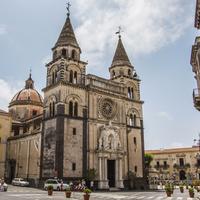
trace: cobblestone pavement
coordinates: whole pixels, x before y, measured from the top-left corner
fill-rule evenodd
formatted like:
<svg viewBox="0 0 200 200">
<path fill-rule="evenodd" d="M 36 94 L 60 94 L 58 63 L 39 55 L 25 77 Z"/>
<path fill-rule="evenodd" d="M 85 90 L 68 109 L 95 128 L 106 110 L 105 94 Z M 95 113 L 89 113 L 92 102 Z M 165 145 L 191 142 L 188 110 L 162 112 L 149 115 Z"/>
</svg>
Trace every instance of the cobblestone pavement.
<svg viewBox="0 0 200 200">
<path fill-rule="evenodd" d="M 166 197 L 166 195 L 164 191 L 155 191 L 149 192 L 151 191 L 133 192 L 93 192 L 91 195 L 90 200 L 195 200 L 199 199 L 200 195 L 196 193 L 194 198 L 189 198 L 188 190 L 187 192 L 186 190 L 183 194 L 178 191 L 180 190 L 175 190 L 174 194 L 170 197 Z M 0 192 L 0 200 L 62 200 L 66 199 L 64 192 L 59 192 L 55 191 L 53 192 L 53 196 L 48 196 L 46 191 L 33 188 L 24 187 L 10 186 L 9 187 L 7 192 Z M 83 198 L 83 193 L 77 192 L 73 192 L 72 195 L 71 200 L 82 200 Z"/>
</svg>

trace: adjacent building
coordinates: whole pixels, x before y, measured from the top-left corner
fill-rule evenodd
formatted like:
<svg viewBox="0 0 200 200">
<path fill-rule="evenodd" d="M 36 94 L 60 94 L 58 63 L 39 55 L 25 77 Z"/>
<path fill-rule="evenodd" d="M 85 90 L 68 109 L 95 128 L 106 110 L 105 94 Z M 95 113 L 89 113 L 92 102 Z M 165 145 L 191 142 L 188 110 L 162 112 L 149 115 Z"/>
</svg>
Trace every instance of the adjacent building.
<svg viewBox="0 0 200 200">
<path fill-rule="evenodd" d="M 9 112 L 12 117 L 12 125 L 9 137 L 7 143 L 7 149 L 6 156 L 7 160 L 6 165 L 6 178 L 9 182 L 15 177 L 21 177 L 26 178 L 30 181 L 37 184 L 39 179 L 40 171 L 40 160 L 41 138 L 42 127 L 43 111 L 43 99 L 38 92 L 34 87 L 34 82 L 30 74 L 29 78 L 25 81 L 25 87 L 16 94 L 14 96 L 11 101 L 9 105 Z"/>
<path fill-rule="evenodd" d="M 195 42 L 193 46 L 192 45 L 191 60 L 190 62 L 192 66 L 192 71 L 194 72 L 195 76 L 194 76 L 196 80 L 197 84 L 197 86 L 193 91 L 193 98 L 194 106 L 199 112 L 200 110 L 200 38 L 198 35 L 195 40 Z M 198 29 L 200 29 L 200 0 L 196 0 L 196 4 L 195 21 L 194 26 Z"/>
<path fill-rule="evenodd" d="M 5 176 L 6 157 L 6 151 L 7 145 L 6 147 L 7 142 L 7 138 L 10 137 L 11 131 L 11 122 L 12 122 L 10 113 L 9 113 L 5 111 L 0 109 L 0 178 Z"/>
<path fill-rule="evenodd" d="M 173 180 L 178 182 L 181 181 L 189 181 L 195 179 L 200 179 L 200 154 L 199 147 L 193 146 L 194 147 L 182 148 L 167 149 L 153 150 L 149 150 L 144 153 L 152 154 L 153 156 L 153 160 L 150 165 L 149 172 L 149 177 L 150 183 L 155 182 L 164 182 L 169 180 Z"/>
</svg>

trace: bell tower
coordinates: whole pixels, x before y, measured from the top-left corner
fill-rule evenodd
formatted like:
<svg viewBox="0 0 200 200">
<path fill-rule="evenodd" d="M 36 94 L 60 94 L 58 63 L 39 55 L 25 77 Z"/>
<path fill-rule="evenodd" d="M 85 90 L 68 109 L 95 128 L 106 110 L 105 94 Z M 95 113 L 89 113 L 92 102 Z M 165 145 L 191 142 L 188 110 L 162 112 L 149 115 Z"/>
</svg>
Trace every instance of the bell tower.
<svg viewBox="0 0 200 200">
<path fill-rule="evenodd" d="M 126 86 L 126 90 L 127 96 L 129 99 L 136 100 L 140 100 L 140 90 L 139 86 L 140 80 L 133 66 L 130 61 L 123 44 L 121 37 L 120 28 L 119 31 L 116 33 L 120 35 L 118 37 L 118 42 L 117 46 L 112 62 L 111 66 L 109 69 L 110 75 L 110 79 L 117 82 L 124 83 Z"/>
<path fill-rule="evenodd" d="M 70 18 L 70 13 L 69 8 L 70 4 L 68 2 L 67 13 L 67 17 L 65 23 L 59 36 L 57 40 L 57 41 L 52 49 L 52 61 L 46 65 L 47 67 L 47 86 L 53 85 L 60 81 L 69 82 L 67 83 L 76 84 L 84 84 L 85 80 L 85 66 L 87 63 L 81 61 L 80 59 L 81 49 L 76 39 Z"/>
<path fill-rule="evenodd" d="M 83 112 L 85 105 L 81 98 L 86 93 L 83 89 L 85 85 L 85 74 L 86 62 L 81 61 L 80 56 L 81 52 L 81 48 L 80 48 L 74 33 L 70 18 L 69 3 L 68 3 L 66 20 L 60 34 L 52 50 L 52 61 L 46 64 L 47 70 L 47 78 L 46 87 L 43 89 L 44 93 L 44 126 L 42 137 L 42 143 L 41 150 L 42 154 L 41 159 L 41 172 L 40 177 L 44 179 L 48 177 L 57 177 L 62 178 L 71 176 L 82 177 L 83 171 L 87 168 L 82 166 L 83 149 L 81 148 L 83 145 L 83 125 L 85 126 L 85 117 L 83 116 L 86 111 Z M 81 144 L 77 145 L 72 148 L 71 143 L 69 139 L 73 134 L 80 138 L 78 141 Z M 70 151 L 78 152 L 74 159 L 74 155 L 68 155 L 69 150 Z M 80 127 L 79 131 L 76 127 Z"/>
</svg>

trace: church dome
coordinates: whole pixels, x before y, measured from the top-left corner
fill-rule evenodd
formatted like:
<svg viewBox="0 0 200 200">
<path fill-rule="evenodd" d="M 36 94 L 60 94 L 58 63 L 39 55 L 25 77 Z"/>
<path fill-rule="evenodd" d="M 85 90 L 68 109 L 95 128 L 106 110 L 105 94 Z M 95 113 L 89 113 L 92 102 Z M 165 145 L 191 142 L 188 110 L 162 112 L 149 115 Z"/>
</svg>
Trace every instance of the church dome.
<svg viewBox="0 0 200 200">
<path fill-rule="evenodd" d="M 43 102 L 42 96 L 34 89 L 34 82 L 31 77 L 31 73 L 30 76 L 26 81 L 25 88 L 20 91 L 16 94 L 15 95 L 12 99 L 10 103 L 9 107 L 15 105 L 30 105 L 28 104 L 42 106 Z"/>
</svg>

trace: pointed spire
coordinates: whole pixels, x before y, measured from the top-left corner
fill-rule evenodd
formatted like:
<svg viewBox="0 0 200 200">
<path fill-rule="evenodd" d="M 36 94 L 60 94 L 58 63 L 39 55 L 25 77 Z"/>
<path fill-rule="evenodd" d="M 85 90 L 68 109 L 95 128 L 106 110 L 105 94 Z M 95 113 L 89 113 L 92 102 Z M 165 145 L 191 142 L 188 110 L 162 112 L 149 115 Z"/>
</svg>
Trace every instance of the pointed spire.
<svg viewBox="0 0 200 200">
<path fill-rule="evenodd" d="M 131 63 L 130 62 L 124 47 L 121 39 L 121 35 L 120 32 L 118 33 L 119 32 L 115 32 L 119 34 L 119 37 L 117 46 L 114 56 L 111 67 L 121 65 L 119 66 L 127 65 L 132 67 Z"/>
<path fill-rule="evenodd" d="M 32 79 L 31 68 L 30 70 L 29 77 L 25 82 L 25 88 L 28 89 L 33 89 L 34 87 L 34 81 Z"/>
<path fill-rule="evenodd" d="M 67 18 L 61 32 L 57 41 L 54 48 L 58 46 L 63 46 L 70 45 L 80 48 L 77 42 L 73 29 L 70 19 L 69 14 L 70 16 L 70 13 L 68 9 Z"/>
</svg>

